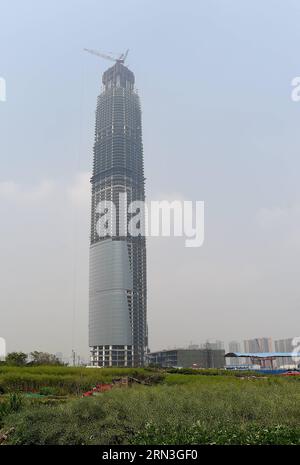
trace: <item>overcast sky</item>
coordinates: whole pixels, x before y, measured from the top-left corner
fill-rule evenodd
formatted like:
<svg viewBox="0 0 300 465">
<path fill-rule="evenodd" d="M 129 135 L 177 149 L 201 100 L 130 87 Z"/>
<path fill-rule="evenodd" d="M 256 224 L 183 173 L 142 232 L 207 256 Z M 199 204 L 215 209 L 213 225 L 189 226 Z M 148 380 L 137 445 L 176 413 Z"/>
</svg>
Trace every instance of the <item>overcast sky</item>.
<svg viewBox="0 0 300 465">
<path fill-rule="evenodd" d="M 147 198 L 205 200 L 205 243 L 200 249 L 185 248 L 183 239 L 148 239 L 148 312 L 150 349 L 156 349 L 220 339 L 225 341 L 264 336 L 276 338 L 299 336 L 300 196 L 300 104 L 291 100 L 291 79 L 300 74 L 300 5 L 298 1 L 222 0 L 116 0 L 112 2 L 97 0 L 0 0 L 0 77 L 6 78 L 7 102 L 0 102 L 0 209 L 1 221 L 0 268 L 0 335 L 7 340 L 8 350 L 45 350 L 69 355 L 73 346 L 83 357 L 87 354 L 88 296 L 88 268 L 90 193 L 89 178 L 91 170 L 96 99 L 101 87 L 101 75 L 111 63 L 84 53 L 84 47 L 117 53 L 130 49 L 127 64 L 134 73 L 142 103 L 146 188 Z"/>
</svg>

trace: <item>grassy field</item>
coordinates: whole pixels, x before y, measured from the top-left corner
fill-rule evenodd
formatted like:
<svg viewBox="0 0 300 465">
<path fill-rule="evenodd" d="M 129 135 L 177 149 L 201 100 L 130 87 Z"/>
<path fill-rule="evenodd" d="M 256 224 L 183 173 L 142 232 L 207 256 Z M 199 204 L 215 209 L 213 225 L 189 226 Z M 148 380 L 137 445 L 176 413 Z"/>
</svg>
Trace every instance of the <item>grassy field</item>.
<svg viewBox="0 0 300 465">
<path fill-rule="evenodd" d="M 23 391 L 39 391 L 43 388 L 50 388 L 54 394 L 61 395 L 66 395 L 70 394 L 79 395 L 84 391 L 89 389 L 94 385 L 101 382 L 111 382 L 113 378 L 121 376 L 130 376 L 144 379 L 152 375 L 154 371 L 143 369 L 112 369 L 74 368 L 58 366 L 15 367 L 1 365 L 0 368 L 0 393 L 5 393 Z"/>
<path fill-rule="evenodd" d="M 81 398 L 78 389 L 82 387 L 89 388 L 97 382 L 110 380 L 114 377 L 125 375 L 125 370 L 104 370 L 38 367 L 13 369 L 1 367 L 0 374 L 0 385 L 5 392 L 0 398 L 0 420 L 3 431 L 13 427 L 16 429 L 9 439 L 10 444 L 227 444 L 300 444 L 300 381 L 273 376 L 257 378 L 243 375 L 239 377 L 218 372 L 208 371 L 198 374 L 166 373 L 158 378 L 159 384 L 151 386 L 134 386 L 130 388 L 115 388 L 109 392 L 90 398 Z M 25 386 L 25 391 L 33 384 L 37 390 L 47 386 L 63 388 L 64 396 L 50 395 L 34 400 L 18 392 Z M 126 370 L 127 374 L 144 378 L 156 372 L 152 370 Z"/>
</svg>

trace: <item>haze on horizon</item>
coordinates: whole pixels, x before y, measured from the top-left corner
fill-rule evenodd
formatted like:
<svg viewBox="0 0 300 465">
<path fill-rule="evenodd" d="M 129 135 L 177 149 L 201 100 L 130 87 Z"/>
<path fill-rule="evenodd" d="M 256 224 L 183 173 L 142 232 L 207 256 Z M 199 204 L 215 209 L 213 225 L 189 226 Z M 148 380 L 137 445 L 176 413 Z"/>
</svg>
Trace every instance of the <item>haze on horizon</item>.
<svg viewBox="0 0 300 465">
<path fill-rule="evenodd" d="M 0 57 L 0 76 L 6 80 L 7 102 L 0 102 L 1 154 L 0 201 L 1 226 L 0 295 L 0 336 L 6 337 L 8 350 L 42 350 L 70 355 L 72 348 L 86 357 L 88 353 L 88 266 L 91 172 L 96 100 L 101 88 L 101 76 L 111 63 L 83 53 L 84 47 L 120 53 L 130 48 L 127 65 L 135 74 L 143 110 L 143 134 L 147 199 L 201 200 L 205 201 L 205 242 L 201 248 L 184 248 L 184 239 L 149 238 L 148 243 L 148 313 L 150 348 L 157 349 L 215 340 L 230 341 L 262 336 L 278 338 L 299 336 L 300 189 L 299 177 L 300 165 L 300 104 L 291 100 L 291 80 L 300 74 L 299 47 L 300 4 L 295 1 L 248 0 L 242 3 L 232 0 L 179 1 L 117 0 L 111 3 L 100 0 L 27 1 L 5 0 L 1 4 Z"/>
</svg>

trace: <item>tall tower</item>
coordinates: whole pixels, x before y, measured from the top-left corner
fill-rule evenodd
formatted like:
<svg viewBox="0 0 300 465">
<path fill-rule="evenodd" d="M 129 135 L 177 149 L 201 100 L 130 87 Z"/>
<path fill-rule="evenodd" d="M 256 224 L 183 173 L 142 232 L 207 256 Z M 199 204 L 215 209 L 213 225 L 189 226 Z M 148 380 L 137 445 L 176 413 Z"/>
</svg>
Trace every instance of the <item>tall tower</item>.
<svg viewBox="0 0 300 465">
<path fill-rule="evenodd" d="M 125 232 L 123 226 L 127 224 L 131 216 L 127 208 L 132 201 L 145 201 L 141 116 L 140 99 L 134 87 L 135 78 L 133 73 L 118 60 L 116 64 L 103 73 L 103 90 L 97 100 L 93 172 L 91 180 L 92 188 L 91 225 L 89 304 L 89 344 L 91 351 L 91 364 L 95 366 L 143 366 L 148 345 L 146 301 L 147 297 L 146 280 L 146 245 L 144 235 L 132 236 Z M 99 205 L 111 201 L 115 205 L 117 221 L 116 228 L 104 237 L 100 235 L 97 225 L 103 212 Z"/>
</svg>

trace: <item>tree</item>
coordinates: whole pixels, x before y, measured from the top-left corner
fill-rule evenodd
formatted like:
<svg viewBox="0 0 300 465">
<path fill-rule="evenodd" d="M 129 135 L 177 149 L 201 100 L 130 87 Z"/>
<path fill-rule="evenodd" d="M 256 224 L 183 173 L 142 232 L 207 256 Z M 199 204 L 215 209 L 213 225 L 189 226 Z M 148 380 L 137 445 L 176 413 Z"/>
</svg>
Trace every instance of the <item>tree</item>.
<svg viewBox="0 0 300 465">
<path fill-rule="evenodd" d="M 22 352 L 12 352 L 8 354 L 7 355 L 5 360 L 6 362 L 6 364 L 11 365 L 22 366 L 26 365 L 27 361 L 27 354 L 26 354 Z"/>
<path fill-rule="evenodd" d="M 49 353 L 43 352 L 35 351 L 30 353 L 30 357 L 31 359 L 30 364 L 33 365 L 63 365 L 63 363 L 54 355 Z"/>
</svg>

